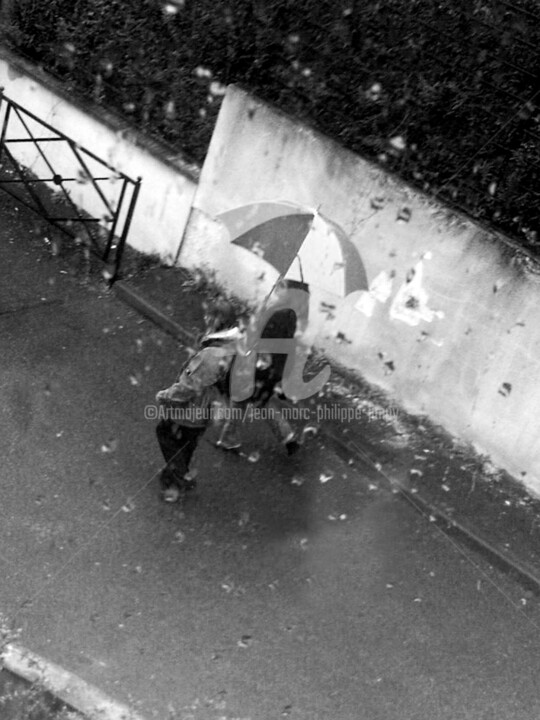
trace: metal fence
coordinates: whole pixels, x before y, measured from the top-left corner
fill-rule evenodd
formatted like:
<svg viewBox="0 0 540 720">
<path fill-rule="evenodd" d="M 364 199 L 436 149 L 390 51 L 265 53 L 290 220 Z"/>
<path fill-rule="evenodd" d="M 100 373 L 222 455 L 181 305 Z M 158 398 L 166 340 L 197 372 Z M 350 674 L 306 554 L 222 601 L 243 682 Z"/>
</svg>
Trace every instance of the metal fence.
<svg viewBox="0 0 540 720">
<path fill-rule="evenodd" d="M 9 98 L 0 89 L 0 188 L 71 237 L 82 242 L 103 261 L 114 265 L 113 278 L 117 278 L 140 187 L 140 179 L 133 180 L 31 112 Z M 83 211 L 72 190 L 78 186 L 90 187 L 90 203 L 95 211 L 93 215 Z M 31 173 L 20 160 L 26 158 L 31 160 Z"/>
</svg>

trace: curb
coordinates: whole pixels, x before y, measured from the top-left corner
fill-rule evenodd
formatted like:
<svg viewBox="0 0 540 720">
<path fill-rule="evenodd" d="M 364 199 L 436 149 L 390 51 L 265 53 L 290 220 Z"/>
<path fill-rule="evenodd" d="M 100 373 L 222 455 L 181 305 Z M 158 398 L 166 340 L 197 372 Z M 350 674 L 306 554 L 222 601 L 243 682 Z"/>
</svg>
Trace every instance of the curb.
<svg viewBox="0 0 540 720">
<path fill-rule="evenodd" d="M 1 664 L 5 669 L 31 683 L 38 683 L 53 695 L 90 720 L 146 720 L 141 716 L 128 707 L 111 699 L 97 688 L 87 683 L 76 675 L 45 659 L 25 648 L 14 644 L 7 644 L 0 655 Z"/>
<path fill-rule="evenodd" d="M 405 489 L 399 489 L 402 494 L 415 508 L 419 512 L 431 515 L 447 535 L 456 537 L 479 553 L 484 555 L 494 566 L 498 567 L 513 577 L 528 590 L 540 596 L 540 578 L 534 569 L 526 566 L 510 553 L 502 551 L 469 528 L 437 508 L 423 500 L 418 494 L 414 494 Z"/>
<path fill-rule="evenodd" d="M 418 494 L 414 494 L 400 486 L 400 493 L 417 511 L 434 517 L 441 528 L 448 534 L 454 534 L 467 544 L 491 560 L 491 562 L 512 575 L 528 588 L 540 596 L 540 575 L 536 570 L 525 565 L 510 553 L 501 550 L 483 538 L 474 531 L 421 498 Z M 178 324 L 170 319 L 154 306 L 142 298 L 140 294 L 120 281 L 116 281 L 113 286 L 119 298 L 123 300 L 170 335 L 183 342 L 187 340 L 193 342 L 194 337 Z M 349 456 L 353 456 L 364 464 L 367 460 L 356 449 L 327 430 L 321 428 L 321 434 L 334 444 L 340 453 L 347 452 Z"/>
<path fill-rule="evenodd" d="M 117 280 L 112 284 L 112 289 L 119 298 L 170 335 L 182 343 L 188 342 L 193 343 L 196 339 L 195 335 L 187 331 L 157 308 L 146 300 L 136 291 L 131 288 L 123 281 Z"/>
<path fill-rule="evenodd" d="M 403 497 L 419 513 L 430 516 L 447 535 L 454 535 L 464 543 L 489 559 L 492 564 L 500 568 L 511 575 L 526 588 L 540 596 L 540 575 L 537 570 L 523 563 L 508 551 L 503 551 L 482 537 L 473 530 L 422 498 L 420 494 L 414 493 L 399 484 L 396 486 Z M 348 458 L 353 457 L 364 464 L 370 461 L 355 448 L 332 433 L 325 429 L 320 431 L 329 441 L 335 445 L 337 450 L 342 456 L 347 452 Z"/>
</svg>

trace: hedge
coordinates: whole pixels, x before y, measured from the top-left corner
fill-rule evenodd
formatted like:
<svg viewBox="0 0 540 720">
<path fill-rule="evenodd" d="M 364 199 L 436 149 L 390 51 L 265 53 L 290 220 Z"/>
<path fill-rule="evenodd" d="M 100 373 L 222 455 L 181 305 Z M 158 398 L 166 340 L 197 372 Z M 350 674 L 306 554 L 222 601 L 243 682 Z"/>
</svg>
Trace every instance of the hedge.
<svg viewBox="0 0 540 720">
<path fill-rule="evenodd" d="M 540 122 L 538 79 L 540 64 L 540 23 L 534 3 L 529 0 L 248 0 L 37 0 L 19 0 L 13 12 L 10 39 L 18 50 L 65 80 L 75 91 L 126 114 L 134 124 L 182 149 L 188 160 L 203 162 L 226 83 L 236 82 L 342 142 L 347 147 L 373 159 L 425 191 L 446 200 L 480 220 L 496 225 L 535 251 L 539 230 Z"/>
</svg>

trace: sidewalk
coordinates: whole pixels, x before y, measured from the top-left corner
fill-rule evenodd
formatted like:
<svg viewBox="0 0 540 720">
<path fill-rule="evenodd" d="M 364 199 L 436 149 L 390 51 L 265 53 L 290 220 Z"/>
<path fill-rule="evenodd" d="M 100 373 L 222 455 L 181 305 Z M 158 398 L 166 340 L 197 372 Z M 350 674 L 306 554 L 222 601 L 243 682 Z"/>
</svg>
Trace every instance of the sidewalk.
<svg viewBox="0 0 540 720">
<path fill-rule="evenodd" d="M 329 424 L 290 461 L 263 424 L 247 423 L 244 443 L 256 462 L 228 455 L 213 447 L 216 430 L 211 428 L 195 456 L 200 478 L 197 492 L 176 506 L 160 502 L 156 477 L 162 465 L 152 423 L 144 418 L 144 407 L 153 402 L 156 390 L 169 385 L 186 354 L 185 329 L 191 338 L 200 326 L 200 304 L 191 287 L 183 290 L 176 271 L 158 269 L 126 281 L 131 289 L 184 328 L 182 344 L 121 301 L 66 250 L 51 252 L 34 220 L 0 195 L 0 259 L 3 270 L 0 288 L 0 435 L 2 502 L 0 509 L 0 613 L 19 634 L 16 642 L 79 677 L 144 718 L 163 720 L 419 720 L 496 717 L 529 720 L 540 712 L 537 688 L 537 638 L 540 616 L 535 594 L 476 553 L 444 534 L 439 524 L 409 505 L 421 496 L 433 504 L 449 497 L 459 511 L 453 488 L 461 477 L 470 499 L 484 498 L 484 484 L 494 491 L 493 526 L 520 512 L 532 520 L 534 505 L 507 493 L 506 481 L 477 477 L 471 490 L 474 462 L 459 446 L 443 481 L 449 442 L 402 417 L 389 423 L 372 422 L 368 413 L 359 423 Z M 366 409 L 377 407 L 377 399 L 335 377 L 324 402 L 365 403 Z"/>
<path fill-rule="evenodd" d="M 319 424 L 326 440 L 346 459 L 377 473 L 377 481 L 398 492 L 419 511 L 437 520 L 444 527 L 516 575 L 528 586 L 540 592 L 540 501 L 531 497 L 520 484 L 465 444 L 434 425 L 427 419 L 408 416 L 384 396 L 347 373 L 335 370 L 322 396 L 300 404 L 309 408 L 314 422 Z M 182 269 L 154 268 L 116 287 L 119 296 L 171 335 L 190 343 L 203 328 L 200 306 L 204 294 L 192 293 L 188 274 Z"/>
</svg>

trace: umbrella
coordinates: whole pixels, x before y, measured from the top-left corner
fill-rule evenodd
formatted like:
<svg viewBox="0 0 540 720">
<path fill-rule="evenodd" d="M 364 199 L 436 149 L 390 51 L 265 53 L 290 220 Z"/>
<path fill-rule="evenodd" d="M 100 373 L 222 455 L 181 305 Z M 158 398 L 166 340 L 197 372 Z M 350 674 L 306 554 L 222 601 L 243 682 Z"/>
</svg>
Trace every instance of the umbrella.
<svg viewBox="0 0 540 720">
<path fill-rule="evenodd" d="M 368 289 L 365 269 L 357 249 L 340 227 L 314 210 L 283 201 L 251 203 L 222 213 L 216 216 L 226 227 L 233 243 L 258 255 L 271 265 L 283 276 L 293 273 L 297 265 L 302 280 L 339 296 L 344 297 L 354 291 Z"/>
</svg>

